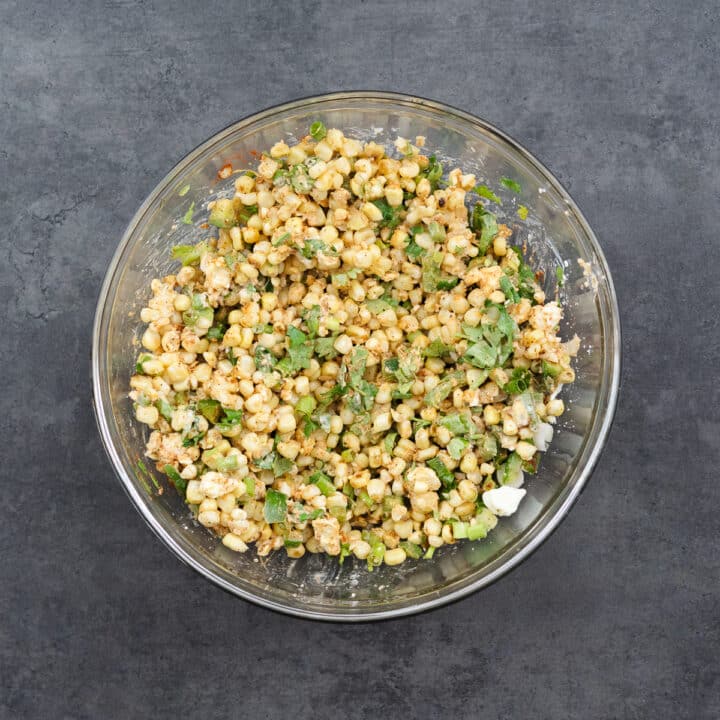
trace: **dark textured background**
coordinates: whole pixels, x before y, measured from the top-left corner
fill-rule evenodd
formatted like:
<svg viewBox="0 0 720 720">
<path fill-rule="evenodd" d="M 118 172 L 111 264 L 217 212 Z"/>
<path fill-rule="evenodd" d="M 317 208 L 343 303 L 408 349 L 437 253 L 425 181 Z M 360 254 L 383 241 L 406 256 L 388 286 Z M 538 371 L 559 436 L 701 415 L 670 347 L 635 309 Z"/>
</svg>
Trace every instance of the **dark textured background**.
<svg viewBox="0 0 720 720">
<path fill-rule="evenodd" d="M 0 306 L 5 308 L 0 349 L 3 383 L 1 420 L 3 513 L 0 525 L 0 715 L 5 718 L 247 717 L 386 718 L 719 718 L 720 712 L 718 453 L 718 212 L 720 167 L 719 14 L 717 3 L 533 1 L 510 3 L 442 2 L 208 2 L 198 4 L 107 2 L 5 2 L 0 3 Z M 623 389 L 614 429 L 595 475 L 567 520 L 532 558 L 491 588 L 452 606 L 417 617 L 364 626 L 330 626 L 279 616 L 224 594 L 175 560 L 149 533 L 116 481 L 98 439 L 90 405 L 89 354 L 92 316 L 103 273 L 128 220 L 165 171 L 194 146 L 233 120 L 261 108 L 307 94 L 354 88 L 398 90 L 449 102 L 497 123 L 534 151 L 570 189 L 603 243 L 617 285 L 624 330 Z"/>
</svg>

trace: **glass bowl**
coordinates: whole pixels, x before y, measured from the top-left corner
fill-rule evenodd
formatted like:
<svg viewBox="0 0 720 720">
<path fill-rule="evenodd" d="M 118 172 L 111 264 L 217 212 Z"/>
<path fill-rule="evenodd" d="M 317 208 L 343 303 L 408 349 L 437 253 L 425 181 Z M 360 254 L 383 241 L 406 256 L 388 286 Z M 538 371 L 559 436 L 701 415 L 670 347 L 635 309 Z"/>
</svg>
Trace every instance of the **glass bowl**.
<svg viewBox="0 0 720 720">
<path fill-rule="evenodd" d="M 110 264 L 98 301 L 93 336 L 93 383 L 95 411 L 103 442 L 122 485 L 149 526 L 180 559 L 229 592 L 278 611 L 316 619 L 352 621 L 397 617 L 445 604 L 488 585 L 527 557 L 550 534 L 577 499 L 604 445 L 616 405 L 620 365 L 620 334 L 617 302 L 610 274 L 597 239 L 568 193 L 543 165 L 515 141 L 489 123 L 464 112 L 436 102 L 392 93 L 350 92 L 307 98 L 260 112 L 225 129 L 191 152 L 158 184 L 131 221 Z M 280 139 L 299 140 L 317 119 L 360 140 L 376 140 L 392 150 L 394 138 L 425 135 L 427 152 L 436 153 L 446 171 L 457 165 L 491 187 L 504 199 L 500 216 L 515 228 L 513 243 L 525 245 L 531 263 L 544 271 L 546 293 L 555 294 L 557 267 L 564 267 L 565 282 L 558 292 L 564 308 L 563 337 L 577 333 L 583 342 L 575 365 L 577 381 L 562 391 L 567 410 L 556 427 L 555 438 L 536 475 L 527 478 L 527 494 L 515 516 L 503 519 L 485 541 L 459 543 L 441 548 L 431 560 L 409 561 L 398 567 L 383 566 L 368 573 L 364 563 L 348 558 L 341 567 L 335 558 L 310 554 L 292 561 L 281 551 L 259 559 L 253 550 L 238 555 L 225 548 L 214 535 L 196 523 L 175 491 L 143 456 L 147 429 L 135 421 L 127 389 L 135 364 L 141 330 L 139 312 L 148 300 L 150 279 L 171 272 L 170 247 L 209 234 L 198 226 L 206 220 L 205 204 L 233 181 L 218 179 L 218 170 L 229 162 L 236 169 L 253 166 L 260 152 Z M 523 189 L 518 197 L 498 183 L 503 176 L 516 180 Z M 179 222 L 194 201 L 194 226 Z M 519 221 L 516 211 L 520 203 L 530 210 L 526 222 Z"/>
</svg>

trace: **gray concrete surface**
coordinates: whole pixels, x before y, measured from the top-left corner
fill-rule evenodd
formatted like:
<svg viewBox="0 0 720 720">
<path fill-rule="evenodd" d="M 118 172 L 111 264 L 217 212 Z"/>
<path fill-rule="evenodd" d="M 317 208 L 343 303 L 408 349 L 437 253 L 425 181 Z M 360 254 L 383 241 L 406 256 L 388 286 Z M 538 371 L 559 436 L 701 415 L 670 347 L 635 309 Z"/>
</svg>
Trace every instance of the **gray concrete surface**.
<svg viewBox="0 0 720 720">
<path fill-rule="evenodd" d="M 171 718 L 180 717 L 307 718 L 720 718 L 718 473 L 720 422 L 718 372 L 720 283 L 717 239 L 720 166 L 719 20 L 718 3 L 542 1 L 507 3 L 333 2 L 259 3 L 5 2 L 0 3 L 0 304 L 5 310 L 0 348 L 3 382 L 0 422 L 3 510 L 0 526 L 0 717 L 5 718 Z M 220 128 L 251 111 L 306 94 L 353 88 L 393 89 L 446 101 L 496 122 L 534 151 L 566 183 L 601 238 L 615 277 L 622 312 L 625 356 L 621 402 L 609 444 L 586 491 L 564 524 L 530 560 L 488 590 L 433 613 L 372 626 L 329 626 L 279 616 L 226 595 L 181 565 L 152 537 L 121 491 L 101 448 L 90 407 L 89 353 L 92 315 L 101 279 L 124 226 L 156 181 L 188 150 Z"/>
</svg>

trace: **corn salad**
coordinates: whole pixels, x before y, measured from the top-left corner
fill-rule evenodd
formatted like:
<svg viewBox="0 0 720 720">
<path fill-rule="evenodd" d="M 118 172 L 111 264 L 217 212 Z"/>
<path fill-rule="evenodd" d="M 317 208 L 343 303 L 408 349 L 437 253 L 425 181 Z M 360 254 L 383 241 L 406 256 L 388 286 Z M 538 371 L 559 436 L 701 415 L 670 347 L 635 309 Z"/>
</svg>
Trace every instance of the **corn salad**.
<svg viewBox="0 0 720 720">
<path fill-rule="evenodd" d="M 209 203 L 210 232 L 198 244 L 174 247 L 172 256 L 182 263 L 175 274 L 151 281 L 152 297 L 140 314 L 145 327 L 130 394 L 138 421 L 151 427 L 146 452 L 189 504 L 199 523 L 216 533 L 228 549 L 244 553 L 253 542 L 260 557 L 280 548 L 293 558 L 320 551 L 344 560 L 349 554 L 374 566 L 431 556 L 442 545 L 483 539 L 501 516 L 514 513 L 523 495 L 524 472 L 533 472 L 552 438 L 553 424 L 565 409 L 557 391 L 575 378 L 571 364 L 580 340 L 563 343 L 557 333 L 562 311 L 557 302 L 547 301 L 535 275 L 511 243 L 512 231 L 477 199 L 476 177 L 455 168 L 445 175 L 438 160 L 423 153 L 424 138 L 396 140 L 394 157 L 376 142 L 363 143 L 318 123 L 293 147 L 280 140 L 261 158 L 256 169 L 235 172 L 234 195 Z"/>
</svg>

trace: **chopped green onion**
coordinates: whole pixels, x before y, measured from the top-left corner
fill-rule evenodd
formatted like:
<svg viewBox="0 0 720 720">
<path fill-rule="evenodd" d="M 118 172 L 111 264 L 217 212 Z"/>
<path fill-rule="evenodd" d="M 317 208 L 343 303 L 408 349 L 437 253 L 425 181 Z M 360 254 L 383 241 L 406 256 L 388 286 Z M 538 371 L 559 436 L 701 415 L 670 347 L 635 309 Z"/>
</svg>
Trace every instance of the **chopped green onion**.
<svg viewBox="0 0 720 720">
<path fill-rule="evenodd" d="M 320 121 L 314 121 L 310 126 L 309 131 L 312 138 L 317 141 L 322 140 L 326 136 L 327 132 L 326 126 Z"/>
<path fill-rule="evenodd" d="M 317 485 L 323 495 L 327 497 L 334 494 L 336 490 L 330 478 L 326 474 L 321 471 L 318 471 L 310 475 L 308 479 L 310 483 Z"/>
<path fill-rule="evenodd" d="M 528 209 L 525 205 L 520 205 L 517 210 L 518 215 L 522 220 L 526 220 L 528 216 Z"/>
<path fill-rule="evenodd" d="M 420 559 L 423 553 L 422 548 L 418 545 L 414 543 L 407 541 L 400 542 L 400 546 L 405 552 L 407 556 L 412 559 Z"/>
<path fill-rule="evenodd" d="M 185 496 L 187 488 L 187 482 L 180 474 L 174 466 L 170 464 L 166 464 L 164 467 L 164 471 L 173 484 L 179 494 L 183 497 Z"/>
<path fill-rule="evenodd" d="M 203 254 L 208 250 L 207 243 L 201 242 L 194 246 L 188 245 L 183 245 L 173 246 L 171 254 L 172 258 L 178 260 L 185 266 L 199 264 Z"/>
<path fill-rule="evenodd" d="M 473 541 L 485 538 L 487 535 L 488 529 L 486 525 L 479 522 L 475 524 L 471 524 L 467 526 L 467 532 L 466 536 L 468 540 Z"/>
<path fill-rule="evenodd" d="M 297 412 L 303 415 L 309 416 L 313 413 L 317 405 L 315 398 L 311 396 L 304 396 L 299 398 L 296 404 L 295 408 Z"/>
<path fill-rule="evenodd" d="M 558 287 L 562 287 L 564 284 L 565 277 L 564 275 L 564 271 L 563 267 L 559 266 L 556 269 L 556 275 L 558 286 Z"/>
<path fill-rule="evenodd" d="M 255 480 L 250 477 L 246 477 L 244 480 L 246 494 L 250 496 L 250 497 L 254 497 L 255 493 Z"/>
<path fill-rule="evenodd" d="M 446 238 L 446 233 L 444 228 L 437 222 L 433 221 L 428 226 L 428 231 L 432 240 L 435 242 L 444 242 Z"/>
<path fill-rule="evenodd" d="M 179 196 L 182 197 L 186 195 L 189 191 L 190 190 L 190 186 L 191 185 L 187 184 L 181 188 L 178 193 Z"/>
</svg>

